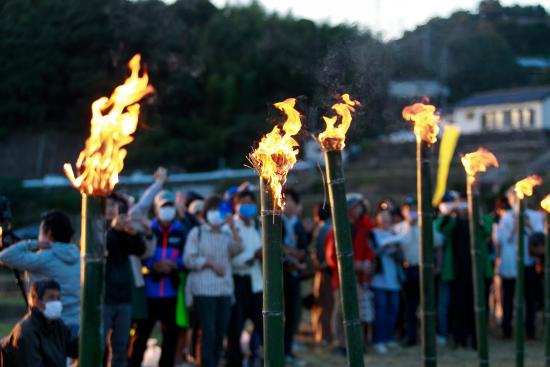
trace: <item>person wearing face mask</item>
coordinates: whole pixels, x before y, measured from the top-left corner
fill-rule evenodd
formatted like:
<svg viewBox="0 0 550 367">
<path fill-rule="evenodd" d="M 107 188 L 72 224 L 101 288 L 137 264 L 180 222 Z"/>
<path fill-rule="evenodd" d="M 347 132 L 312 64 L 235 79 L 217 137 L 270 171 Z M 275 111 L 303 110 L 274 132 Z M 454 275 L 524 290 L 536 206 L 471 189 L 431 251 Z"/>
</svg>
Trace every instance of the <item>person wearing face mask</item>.
<svg viewBox="0 0 550 367">
<path fill-rule="evenodd" d="M 12 268 L 28 272 L 30 283 L 45 279 L 53 279 L 61 285 L 61 295 L 63 306 L 62 319 L 74 335 L 78 333 L 80 322 L 80 252 L 77 246 L 71 243 L 71 239 L 74 233 L 69 217 L 64 213 L 58 210 L 52 210 L 43 214 L 40 226 L 38 240 L 25 240 L 11 246 L 0 252 L 0 263 Z"/>
<path fill-rule="evenodd" d="M 206 223 L 192 229 L 189 234 L 184 253 L 184 264 L 190 271 L 187 284 L 189 293 L 192 297 L 193 310 L 202 333 L 201 348 L 201 367 L 218 367 L 222 353 L 223 341 L 231 314 L 231 305 L 234 294 L 234 285 L 231 260 L 243 251 L 244 247 L 234 222 L 230 216 L 223 216 L 220 210 L 222 199 L 218 196 L 212 196 L 204 202 L 204 215 Z M 222 228 L 225 223 L 228 229 Z"/>
<path fill-rule="evenodd" d="M 143 320 L 137 320 L 135 332 L 131 342 L 128 367 L 140 367 L 147 345 L 147 341 L 157 321 L 162 323 L 162 351 L 159 366 L 170 366 L 174 365 L 177 344 L 180 330 L 176 324 L 176 310 L 180 273 L 184 270 L 182 257 L 188 230 L 176 219 L 175 196 L 171 191 L 161 191 L 155 196 L 154 205 L 156 217 L 152 224 L 152 230 L 157 240 L 157 245 L 152 256 L 142 260 L 145 273 L 144 277 L 147 297 L 148 318 Z"/>
<path fill-rule="evenodd" d="M 228 332 L 227 367 L 242 367 L 243 357 L 240 344 L 240 337 L 247 319 L 253 321 L 255 333 L 261 337 L 263 328 L 262 321 L 262 292 L 263 288 L 262 279 L 261 258 L 262 252 L 261 235 L 256 222 L 258 211 L 255 196 L 251 191 L 239 191 L 235 197 L 235 213 L 233 220 L 237 231 L 241 239 L 244 248 L 242 252 L 231 260 L 234 284 L 234 293 L 235 303 L 232 308 L 232 314 Z M 227 225 L 224 230 L 229 230 Z"/>
<path fill-rule="evenodd" d="M 0 366 L 7 367 L 32 367 L 36 366 L 47 367 L 55 367 L 64 366 L 68 357 L 73 358 L 78 358 L 78 338 L 72 335 L 68 328 L 61 319 L 62 308 L 60 284 L 52 280 L 41 280 L 32 284 L 29 294 L 29 312 L 16 325 L 10 334 L 0 344 Z"/>
</svg>

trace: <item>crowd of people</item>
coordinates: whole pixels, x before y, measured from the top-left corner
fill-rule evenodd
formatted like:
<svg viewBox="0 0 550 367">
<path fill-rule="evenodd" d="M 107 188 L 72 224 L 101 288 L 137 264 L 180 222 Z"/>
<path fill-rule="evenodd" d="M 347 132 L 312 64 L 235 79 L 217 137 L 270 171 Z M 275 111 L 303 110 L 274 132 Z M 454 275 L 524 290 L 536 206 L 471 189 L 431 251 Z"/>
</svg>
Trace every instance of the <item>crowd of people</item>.
<svg viewBox="0 0 550 367">
<path fill-rule="evenodd" d="M 263 358 L 262 303 L 262 247 L 257 194 L 254 187 L 247 183 L 228 189 L 223 196 L 215 195 L 204 198 L 195 192 L 175 193 L 164 188 L 168 180 L 166 169 L 158 168 L 154 181 L 137 201 L 123 192 L 115 192 L 107 198 L 104 212 L 107 248 L 103 313 L 105 343 L 104 366 L 141 366 L 155 325 L 160 322 L 162 335 L 159 366 L 193 365 L 207 367 L 218 367 L 223 359 L 227 367 L 260 366 Z M 360 316 L 364 331 L 365 351 L 370 344 L 376 353 L 385 354 L 392 348 L 415 346 L 418 342 L 418 320 L 420 297 L 418 218 L 416 198 L 408 196 L 400 205 L 387 199 L 373 206 L 359 193 L 349 193 L 347 197 Z M 76 358 L 80 321 L 81 256 L 73 241 L 74 231 L 68 215 L 53 209 L 42 216 L 38 239 L 19 242 L 0 252 L 0 264 L 29 273 L 29 312 L 1 342 L 0 366 L 59 366 L 68 358 Z M 335 237 L 328 203 L 314 204 L 311 219 L 304 213 L 299 192 L 287 188 L 283 213 L 284 325 L 284 348 L 286 365 L 302 367 L 306 363 L 293 353 L 306 347 L 295 336 L 309 314 L 313 341 L 344 357 L 346 353 Z M 467 205 L 463 195 L 448 191 L 438 207 L 434 224 L 437 319 L 437 343 L 464 347 L 475 347 L 475 336 L 472 270 Z M 481 257 L 487 285 L 487 299 L 493 313 L 499 317 L 504 338 L 511 338 L 516 270 L 516 219 L 511 209 L 516 197 L 510 193 L 496 202 L 494 210 L 483 215 Z M 543 254 L 543 214 L 527 208 L 525 254 L 526 336 L 534 338 L 540 258 Z"/>
</svg>

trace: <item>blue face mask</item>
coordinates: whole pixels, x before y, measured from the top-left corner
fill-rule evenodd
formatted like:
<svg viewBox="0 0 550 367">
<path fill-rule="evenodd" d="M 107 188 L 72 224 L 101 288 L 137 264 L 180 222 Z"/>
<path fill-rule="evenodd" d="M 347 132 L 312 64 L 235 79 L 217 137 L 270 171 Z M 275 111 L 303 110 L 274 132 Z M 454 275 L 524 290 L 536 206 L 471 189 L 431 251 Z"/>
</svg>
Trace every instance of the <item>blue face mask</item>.
<svg viewBox="0 0 550 367">
<path fill-rule="evenodd" d="M 249 219 L 253 217 L 257 214 L 257 206 L 254 204 L 243 204 L 239 206 L 239 214 L 243 217 Z"/>
</svg>

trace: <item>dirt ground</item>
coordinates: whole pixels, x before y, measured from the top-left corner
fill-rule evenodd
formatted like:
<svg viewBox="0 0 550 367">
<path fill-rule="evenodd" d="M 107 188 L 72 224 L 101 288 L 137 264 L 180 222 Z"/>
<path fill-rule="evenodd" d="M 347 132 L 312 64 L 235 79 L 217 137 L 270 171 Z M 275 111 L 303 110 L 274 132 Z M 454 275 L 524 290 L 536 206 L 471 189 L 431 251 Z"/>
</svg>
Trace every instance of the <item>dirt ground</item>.
<svg viewBox="0 0 550 367">
<path fill-rule="evenodd" d="M 391 350 L 389 354 L 385 355 L 379 355 L 370 348 L 365 356 L 365 367 L 386 367 L 390 366 L 409 367 L 417 367 L 422 366 L 422 360 L 420 347 L 404 348 L 399 347 Z M 438 352 L 438 365 L 448 367 L 462 367 L 477 366 L 476 355 L 476 351 L 469 349 L 455 349 L 451 347 L 439 347 Z M 515 349 L 513 340 L 503 340 L 493 336 L 490 340 L 490 365 L 500 367 L 515 366 Z M 345 359 L 331 354 L 328 349 L 316 346 L 307 346 L 310 350 L 306 352 L 296 353 L 302 358 L 308 362 L 308 366 L 321 367 L 343 367 L 347 365 Z M 526 352 L 525 365 L 527 367 L 543 366 L 544 356 L 544 349 L 542 341 L 539 340 L 535 341 L 528 341 L 525 348 Z M 307 338 L 301 340 L 307 343 Z"/>
</svg>

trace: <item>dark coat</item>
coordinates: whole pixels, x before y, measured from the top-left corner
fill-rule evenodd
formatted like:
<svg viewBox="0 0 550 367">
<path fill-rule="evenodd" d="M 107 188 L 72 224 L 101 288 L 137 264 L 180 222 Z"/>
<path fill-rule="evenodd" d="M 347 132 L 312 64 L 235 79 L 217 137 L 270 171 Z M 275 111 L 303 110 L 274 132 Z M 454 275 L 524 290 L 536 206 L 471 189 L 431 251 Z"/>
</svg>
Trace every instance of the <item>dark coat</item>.
<svg viewBox="0 0 550 367">
<path fill-rule="evenodd" d="M 6 337 L 2 343 L 0 357 L 0 367 L 61 367 L 65 366 L 67 357 L 78 358 L 78 338 L 72 338 L 69 330 L 61 320 L 56 320 L 48 321 L 40 310 L 32 308 L 14 328 L 8 337 Z"/>
</svg>

